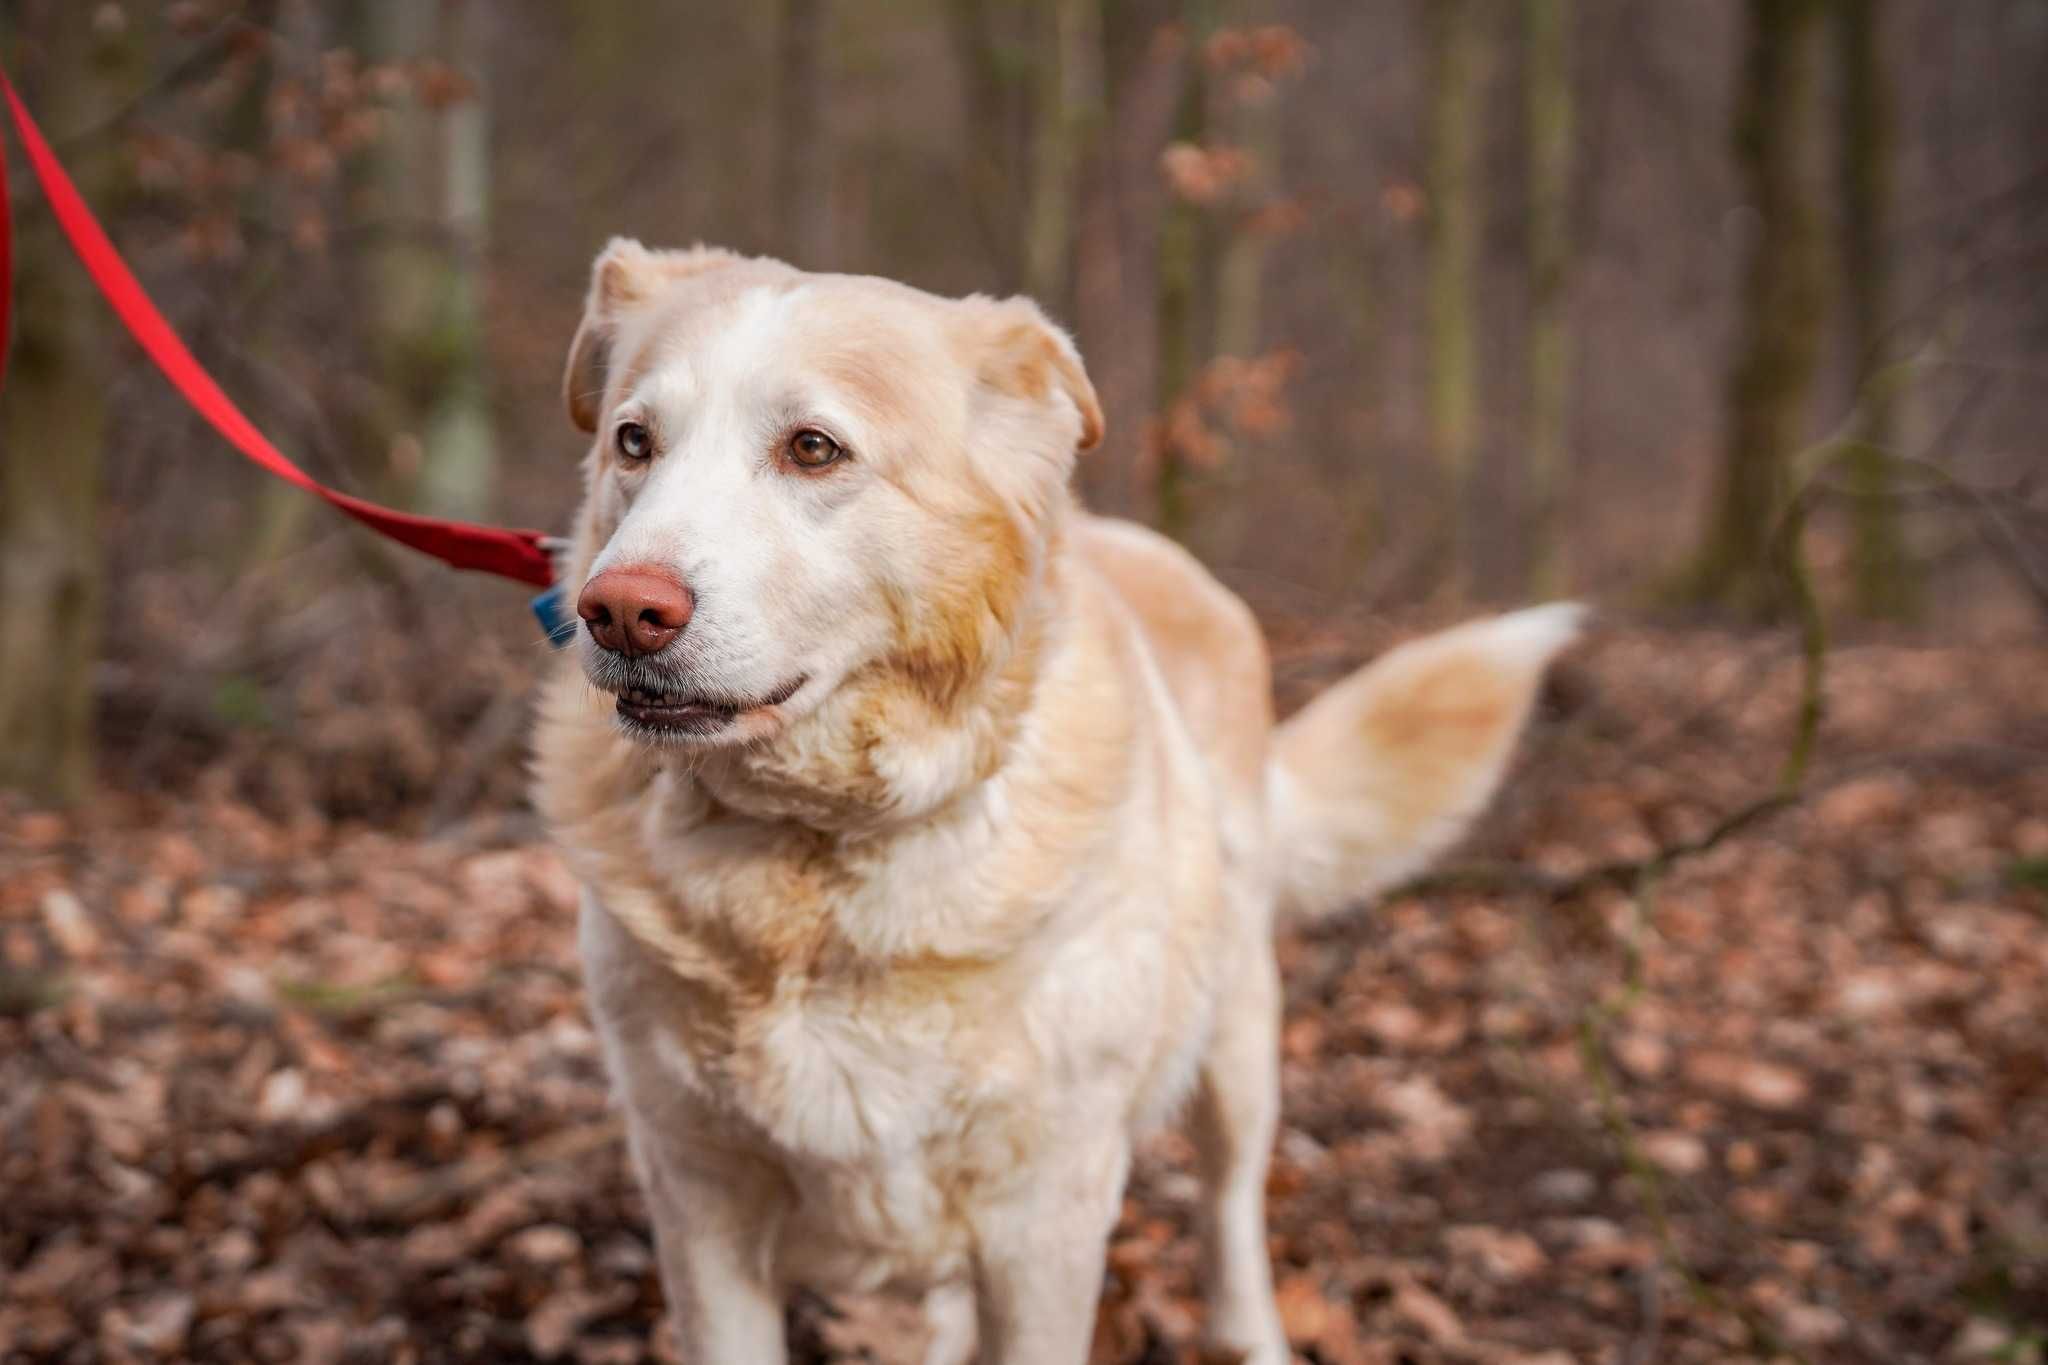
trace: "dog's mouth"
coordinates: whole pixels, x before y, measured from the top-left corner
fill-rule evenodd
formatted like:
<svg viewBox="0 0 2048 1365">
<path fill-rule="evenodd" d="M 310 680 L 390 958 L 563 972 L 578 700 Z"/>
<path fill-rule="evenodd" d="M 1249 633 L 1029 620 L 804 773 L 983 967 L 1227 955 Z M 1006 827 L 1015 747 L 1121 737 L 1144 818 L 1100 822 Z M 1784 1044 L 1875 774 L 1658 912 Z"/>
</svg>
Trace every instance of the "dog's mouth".
<svg viewBox="0 0 2048 1365">
<path fill-rule="evenodd" d="M 770 708 L 790 699 L 808 679 L 801 676 L 755 699 L 733 699 L 645 686 L 630 686 L 616 691 L 616 713 L 629 728 L 664 736 L 708 736 L 721 731 L 749 713 Z"/>
</svg>

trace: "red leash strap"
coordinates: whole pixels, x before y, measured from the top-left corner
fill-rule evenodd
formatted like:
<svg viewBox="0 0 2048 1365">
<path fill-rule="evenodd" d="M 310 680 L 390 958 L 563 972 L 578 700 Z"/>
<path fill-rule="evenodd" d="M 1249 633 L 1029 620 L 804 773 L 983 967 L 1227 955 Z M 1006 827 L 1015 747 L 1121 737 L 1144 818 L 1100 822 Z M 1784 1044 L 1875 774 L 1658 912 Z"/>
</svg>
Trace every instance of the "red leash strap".
<svg viewBox="0 0 2048 1365">
<path fill-rule="evenodd" d="M 57 159 L 5 74 L 0 72 L 0 84 L 35 175 L 61 228 L 93 281 L 132 336 L 189 404 L 245 457 L 283 479 L 320 498 L 387 537 L 461 569 L 472 569 L 543 587 L 553 582 L 553 566 L 541 532 L 492 527 L 427 517 L 388 508 L 327 487 L 310 476 L 274 447 L 233 403 L 187 349 L 128 268 Z M 0 367 L 4 367 L 6 330 L 11 310 L 11 231 L 3 175 L 0 173 Z"/>
</svg>

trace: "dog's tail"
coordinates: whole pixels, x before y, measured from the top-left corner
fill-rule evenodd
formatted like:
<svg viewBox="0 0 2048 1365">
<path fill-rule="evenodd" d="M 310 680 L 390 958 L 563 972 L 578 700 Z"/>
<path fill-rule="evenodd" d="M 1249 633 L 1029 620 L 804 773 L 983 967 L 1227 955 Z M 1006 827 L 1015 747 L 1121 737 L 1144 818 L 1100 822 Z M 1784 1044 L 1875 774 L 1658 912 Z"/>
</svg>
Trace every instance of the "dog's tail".
<svg viewBox="0 0 2048 1365">
<path fill-rule="evenodd" d="M 1329 689 L 1277 730 L 1270 771 L 1273 847 L 1281 883 L 1281 912 L 1316 918 L 1352 906 L 1418 873 L 1463 835 L 1494 794 L 1551 658 L 1576 635 L 1584 611 L 1576 604 L 1553 604 L 1469 624 L 1399 646 Z"/>
</svg>

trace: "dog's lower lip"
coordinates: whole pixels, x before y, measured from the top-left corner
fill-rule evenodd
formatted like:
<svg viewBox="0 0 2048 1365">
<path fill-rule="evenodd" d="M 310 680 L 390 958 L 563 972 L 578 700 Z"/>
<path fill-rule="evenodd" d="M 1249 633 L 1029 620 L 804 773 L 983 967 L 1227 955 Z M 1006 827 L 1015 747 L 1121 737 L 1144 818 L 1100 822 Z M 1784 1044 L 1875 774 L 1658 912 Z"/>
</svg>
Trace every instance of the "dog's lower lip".
<svg viewBox="0 0 2048 1365">
<path fill-rule="evenodd" d="M 618 693 L 615 708 L 620 717 L 648 729 L 705 734 L 721 729 L 743 713 L 779 704 L 793 695 L 807 679 L 800 677 L 757 700 L 742 702 L 726 702 L 687 694 L 663 692 L 641 687 L 629 687 Z"/>
<path fill-rule="evenodd" d="M 636 691 L 620 696 L 616 702 L 616 711 L 623 718 L 648 729 L 664 731 L 708 733 L 729 724 L 737 715 L 737 711 L 727 707 L 695 702 L 670 702 Z"/>
</svg>

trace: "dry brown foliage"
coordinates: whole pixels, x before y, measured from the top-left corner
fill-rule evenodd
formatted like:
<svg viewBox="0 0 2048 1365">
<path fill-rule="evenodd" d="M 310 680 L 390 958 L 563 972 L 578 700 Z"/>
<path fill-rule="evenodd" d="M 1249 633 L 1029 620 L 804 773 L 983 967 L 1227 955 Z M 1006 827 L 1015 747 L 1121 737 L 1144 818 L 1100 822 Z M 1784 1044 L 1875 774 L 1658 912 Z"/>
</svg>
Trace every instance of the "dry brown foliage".
<svg viewBox="0 0 2048 1365">
<path fill-rule="evenodd" d="M 1669 870 L 1644 921 L 1628 891 L 1604 882 L 1581 893 L 1432 891 L 1284 941 L 1286 1120 L 1269 1183 L 1281 1304 L 1303 1358 L 1331 1365 L 1388 1362 L 1724 1361 L 1781 1350 L 1815 1361 L 2028 1359 L 2048 1310 L 2048 897 L 2048 725 L 2037 700 L 2048 654 L 1867 646 L 1837 651 L 1827 674 L 1830 715 L 1805 799 Z M 6 807 L 0 822 L 0 1348 L 8 1360 L 648 1360 L 660 1300 L 644 1223 L 574 972 L 572 885 L 520 810 L 487 811 L 433 839 L 409 838 L 271 799 L 292 784 L 219 770 L 175 796 L 117 792 L 75 817 Z M 1503 806 L 1463 863 L 1505 861 L 1558 878 L 1696 838 L 1772 784 L 1798 704 L 1800 662 L 1780 638 L 1612 630 L 1563 666 Z M 1098 1362 L 1194 1362 L 1198 1325 L 1190 1149 L 1171 1134 L 1148 1145 L 1108 1258 Z M 803 1300 L 793 1318 L 802 1362 L 907 1359 L 918 1329 L 901 1304 Z M 1393 638 L 1386 626 L 1313 627 L 1275 623 L 1284 699 L 1296 700 Z M 1632 1173 L 1581 1046 L 1589 1008 L 1607 1021 L 1597 1057 L 1640 1172 Z M 1677 1260 L 1666 1258 L 1645 1192 L 1660 1200 Z"/>
</svg>

